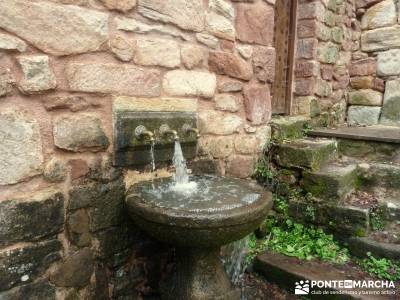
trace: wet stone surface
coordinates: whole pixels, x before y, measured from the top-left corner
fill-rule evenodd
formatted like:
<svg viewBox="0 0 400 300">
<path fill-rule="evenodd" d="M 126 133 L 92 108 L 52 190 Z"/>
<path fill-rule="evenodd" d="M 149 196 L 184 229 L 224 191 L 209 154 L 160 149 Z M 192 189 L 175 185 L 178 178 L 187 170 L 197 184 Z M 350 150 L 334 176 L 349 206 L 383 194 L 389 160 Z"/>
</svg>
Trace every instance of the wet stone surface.
<svg viewBox="0 0 400 300">
<path fill-rule="evenodd" d="M 185 186 L 175 185 L 173 181 L 169 178 L 159 180 L 153 183 L 149 182 L 139 185 L 135 190 L 148 204 L 156 206 L 160 208 L 165 208 L 181 210 L 192 212 L 217 212 L 229 210 L 252 204 L 259 199 L 260 194 L 254 192 L 250 185 L 246 184 L 242 181 L 214 176 L 208 176 L 196 177 L 195 175 L 190 183 Z M 152 188 L 154 183 L 156 187 Z"/>
</svg>

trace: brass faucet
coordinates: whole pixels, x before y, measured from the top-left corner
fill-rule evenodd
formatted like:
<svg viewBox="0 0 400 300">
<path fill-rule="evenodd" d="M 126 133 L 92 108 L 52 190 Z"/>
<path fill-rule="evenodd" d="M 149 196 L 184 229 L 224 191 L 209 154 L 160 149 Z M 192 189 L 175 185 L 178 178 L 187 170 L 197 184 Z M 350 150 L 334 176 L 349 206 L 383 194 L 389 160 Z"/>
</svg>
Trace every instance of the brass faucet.
<svg viewBox="0 0 400 300">
<path fill-rule="evenodd" d="M 138 140 L 141 140 L 146 138 L 147 136 L 148 141 L 152 143 L 155 141 L 154 134 L 154 133 L 147 129 L 145 126 L 141 125 L 137 127 L 136 127 L 135 131 L 135 135 Z"/>
<path fill-rule="evenodd" d="M 184 124 L 186 125 L 183 125 L 182 129 L 185 133 L 189 135 L 190 133 L 194 133 L 196 137 L 196 139 L 198 139 L 202 136 L 201 135 L 198 129 L 196 128 L 191 127 L 189 124 Z"/>
<path fill-rule="evenodd" d="M 160 127 L 160 134 L 163 136 L 172 135 L 174 141 L 178 141 L 179 139 L 179 137 L 177 131 L 175 130 L 169 129 L 171 128 L 167 125 L 165 124 Z"/>
</svg>

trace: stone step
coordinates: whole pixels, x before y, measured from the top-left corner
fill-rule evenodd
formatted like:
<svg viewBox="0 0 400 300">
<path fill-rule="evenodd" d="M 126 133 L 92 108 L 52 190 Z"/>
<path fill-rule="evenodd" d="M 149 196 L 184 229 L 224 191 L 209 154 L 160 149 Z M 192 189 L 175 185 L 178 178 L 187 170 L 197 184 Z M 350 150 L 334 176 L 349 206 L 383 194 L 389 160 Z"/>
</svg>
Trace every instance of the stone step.
<svg viewBox="0 0 400 300">
<path fill-rule="evenodd" d="M 324 166 L 318 171 L 304 171 L 301 183 L 302 188 L 307 192 L 311 193 L 314 197 L 330 203 L 337 203 L 342 200 L 356 188 L 358 172 L 358 169 L 356 164 L 347 165 L 336 162 Z"/>
<path fill-rule="evenodd" d="M 277 153 L 276 158 L 279 165 L 283 167 L 292 168 L 307 169 L 315 171 L 320 169 L 322 165 L 336 158 L 337 150 L 337 145 L 335 141 L 324 139 L 300 139 L 291 141 L 284 142 L 277 146 Z"/>
<path fill-rule="evenodd" d="M 368 235 L 370 228 L 370 210 L 368 209 L 347 205 L 328 204 L 321 202 L 291 201 L 290 200 L 288 212 L 290 216 L 299 222 L 304 222 L 320 226 L 325 228 L 329 231 L 333 232 L 338 236 L 344 237 L 357 236 L 364 236 Z"/>
<path fill-rule="evenodd" d="M 399 127 L 378 126 L 371 126 L 367 127 L 343 127 L 336 129 L 317 129 L 309 131 L 308 135 L 312 137 L 316 137 L 333 138 L 337 140 L 338 144 L 338 152 L 340 156 L 345 156 L 362 159 L 364 161 L 374 161 L 389 162 L 400 164 L 400 131 Z"/>
<path fill-rule="evenodd" d="M 281 141 L 285 139 L 295 139 L 304 137 L 304 130 L 307 126 L 310 120 L 309 118 L 301 116 L 284 116 L 286 117 L 278 116 L 280 117 L 275 117 L 271 120 L 272 136 L 275 140 Z"/>
<path fill-rule="evenodd" d="M 357 257 L 363 258 L 367 257 L 367 253 L 371 253 L 374 257 L 379 258 L 386 258 L 394 260 L 400 260 L 400 243 L 389 243 L 378 241 L 369 235 L 368 237 L 355 237 L 351 238 L 347 241 L 349 250 L 351 254 Z"/>
<path fill-rule="evenodd" d="M 400 190 L 400 165 L 393 164 L 387 163 L 360 163 L 360 174 L 361 184 L 365 187 L 369 188 L 376 187 L 382 187 L 387 189 L 396 190 Z"/>
<path fill-rule="evenodd" d="M 340 265 L 334 265 L 316 260 L 306 261 L 302 261 L 296 258 L 286 256 L 272 252 L 266 252 L 256 257 L 254 264 L 254 270 L 264 276 L 268 281 L 272 282 L 294 294 L 295 292 L 295 282 L 308 281 L 311 286 L 312 281 L 354 280 L 370 280 L 370 276 L 354 266 Z M 321 290 L 314 286 L 310 290 L 309 295 L 303 295 L 309 299 L 354 299 L 371 300 L 390 299 L 386 296 L 376 295 L 359 295 L 345 294 L 349 289 L 334 288 Z M 332 294 L 322 295 L 322 291 L 327 291 Z M 352 289 L 353 292 L 358 289 Z"/>
</svg>

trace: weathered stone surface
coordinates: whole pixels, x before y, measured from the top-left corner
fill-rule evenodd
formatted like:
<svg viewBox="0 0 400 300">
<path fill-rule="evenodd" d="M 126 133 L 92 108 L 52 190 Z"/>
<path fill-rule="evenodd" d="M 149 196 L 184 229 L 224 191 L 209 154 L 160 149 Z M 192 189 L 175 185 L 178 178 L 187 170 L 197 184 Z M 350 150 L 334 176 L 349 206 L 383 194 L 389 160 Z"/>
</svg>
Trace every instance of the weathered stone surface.
<svg viewBox="0 0 400 300">
<path fill-rule="evenodd" d="M 46 271 L 46 270 L 52 263 L 60 258 L 61 243 L 56 240 L 52 240 L 34 244 L 27 244 L 0 251 L 0 290 L 6 290 L 15 286 L 30 282 L 34 280 L 39 276 Z"/>
<path fill-rule="evenodd" d="M 43 99 L 43 102 L 46 110 L 50 111 L 60 109 L 68 109 L 72 112 L 75 112 L 85 110 L 90 107 L 95 107 L 99 105 L 97 105 L 86 98 L 82 96 L 74 95 L 58 95 L 54 96 L 50 96 Z"/>
<path fill-rule="evenodd" d="M 335 141 L 327 140 L 316 140 L 304 139 L 302 140 L 296 140 L 283 143 L 279 147 L 277 155 L 277 160 L 280 165 L 284 167 L 309 169 L 316 171 L 320 169 L 321 165 L 335 158 L 337 146 Z"/>
<path fill-rule="evenodd" d="M 399 75 L 400 73 L 400 50 L 398 49 L 393 49 L 387 51 L 378 53 L 377 70 L 378 75 L 383 76 Z"/>
<path fill-rule="evenodd" d="M 219 42 L 217 38 L 209 34 L 203 33 L 199 33 L 197 34 L 196 35 L 196 39 L 201 43 L 209 47 L 214 49 L 217 48 Z"/>
<path fill-rule="evenodd" d="M 49 162 L 46 163 L 44 170 L 43 175 L 47 181 L 52 182 L 61 182 L 65 180 L 67 175 L 67 170 L 64 161 L 56 158 L 52 158 Z"/>
<path fill-rule="evenodd" d="M 109 47 L 113 54 L 122 61 L 127 62 L 131 61 L 134 55 L 134 45 L 118 34 L 117 36 L 115 36 L 109 40 Z"/>
<path fill-rule="evenodd" d="M 244 102 L 246 114 L 247 119 L 254 125 L 259 125 L 263 124 L 267 122 L 271 119 L 272 114 L 270 92 L 268 85 L 250 85 L 245 88 L 243 93 L 244 95 Z"/>
<path fill-rule="evenodd" d="M 38 175 L 41 171 L 43 161 L 42 148 L 39 125 L 37 121 L 26 115 L 17 111 L 5 111 L 0 114 L 0 138 L 1 142 L 0 153 L 0 185 L 14 184 L 33 176 Z"/>
<path fill-rule="evenodd" d="M 250 64 L 248 63 L 240 57 L 231 53 L 219 51 L 212 51 L 209 55 L 209 64 L 210 70 L 218 74 L 231 76 L 232 77 L 241 79 L 246 80 L 250 80 L 253 75 L 253 70 Z"/>
<path fill-rule="evenodd" d="M 224 111 L 237 112 L 239 109 L 239 100 L 237 96 L 229 94 L 219 94 L 215 96 L 215 108 L 218 110 Z"/>
<path fill-rule="evenodd" d="M 242 119 L 238 116 L 230 114 L 224 114 L 219 112 L 211 111 L 203 111 L 199 113 L 199 128 L 202 134 L 229 135 L 239 131 L 242 127 L 243 123 Z"/>
<path fill-rule="evenodd" d="M 19 83 L 19 86 L 22 91 L 27 94 L 36 93 L 56 88 L 56 78 L 50 66 L 48 56 L 18 56 L 18 61 L 21 66 L 24 77 L 22 79 Z"/>
<path fill-rule="evenodd" d="M 251 154 L 260 153 L 263 149 L 264 146 L 267 139 L 267 137 L 260 138 L 263 133 L 257 133 L 259 134 L 244 135 L 240 135 L 236 136 L 234 142 L 235 150 L 240 154 Z"/>
<path fill-rule="evenodd" d="M 161 83 L 160 72 L 157 70 L 144 69 L 129 65 L 125 65 L 106 63 L 71 63 L 67 69 L 67 76 L 70 88 L 73 91 L 110 93 L 134 96 L 139 96 L 152 97 L 159 96 L 161 91 Z"/>
<path fill-rule="evenodd" d="M 93 259 L 91 251 L 89 248 L 85 248 L 68 257 L 59 265 L 57 269 L 50 274 L 50 281 L 54 283 L 55 285 L 63 287 L 83 287 L 87 285 L 93 272 Z"/>
<path fill-rule="evenodd" d="M 353 91 L 349 93 L 349 103 L 353 105 L 374 106 L 378 106 L 382 105 L 382 93 L 370 89 L 366 89 L 364 90 L 359 90 Z"/>
<path fill-rule="evenodd" d="M 10 69 L 4 67 L 0 67 L 0 97 L 5 96 L 11 93 L 14 82 Z"/>
<path fill-rule="evenodd" d="M 347 120 L 350 125 L 374 125 L 378 124 L 380 115 L 381 113 L 381 107 L 371 106 L 350 106 L 348 110 L 348 118 Z"/>
<path fill-rule="evenodd" d="M 268 47 L 263 47 L 259 46 L 254 48 L 253 55 L 253 65 L 254 71 L 257 77 L 257 79 L 263 82 L 268 82 L 272 83 L 274 81 L 275 73 L 275 49 Z"/>
<path fill-rule="evenodd" d="M 214 158 L 225 158 L 229 156 L 233 153 L 234 149 L 234 144 L 233 137 L 231 136 L 220 136 L 216 137 L 212 136 L 208 136 L 201 138 L 200 143 L 200 145 L 201 153 L 208 154 L 212 156 Z"/>
<path fill-rule="evenodd" d="M 217 87 L 218 91 L 222 93 L 235 92 L 237 92 L 242 91 L 243 87 L 243 83 L 241 81 L 229 78 L 230 77 L 220 77 L 218 78 Z"/>
<path fill-rule="evenodd" d="M 342 199 L 355 189 L 357 174 L 357 165 L 342 166 L 334 164 L 323 167 L 320 171 L 314 172 L 303 172 L 303 176 L 301 186 L 315 197 L 323 200 L 327 202 L 336 203 Z"/>
<path fill-rule="evenodd" d="M 226 171 L 229 176 L 231 176 L 239 178 L 246 178 L 250 177 L 253 173 L 255 163 L 255 159 L 251 156 L 236 155 L 232 157 L 231 158 L 227 165 Z"/>
<path fill-rule="evenodd" d="M 77 186 L 69 191 L 70 199 L 68 209 L 70 211 L 74 211 L 78 209 L 91 207 L 89 210 L 89 221 L 90 219 L 89 227 L 91 232 L 96 232 L 103 229 L 118 225 L 124 220 L 123 210 L 124 206 L 124 199 L 125 187 L 122 180 L 115 180 L 114 182 L 106 183 L 90 183 Z M 75 230 L 75 233 L 81 234 L 80 233 Z"/>
<path fill-rule="evenodd" d="M 197 99 L 181 98 L 164 97 L 158 98 L 140 98 L 119 96 L 114 98 L 114 102 L 113 107 L 114 112 L 123 111 L 142 111 L 144 112 L 149 110 L 149 107 L 151 107 L 152 111 L 169 112 L 175 112 L 179 111 L 186 112 L 197 112 L 198 107 L 198 103 Z"/>
<path fill-rule="evenodd" d="M 47 280 L 42 280 L 37 282 L 25 285 L 20 286 L 2 293 L 0 291 L 0 299 L 4 300 L 27 299 L 56 299 L 56 288 L 49 284 Z"/>
<path fill-rule="evenodd" d="M 204 29 L 204 18 L 205 20 L 204 12 L 203 1 L 199 0 L 139 0 L 138 7 L 139 13 L 148 18 L 167 23 L 172 23 L 184 29 L 200 32 Z"/>
<path fill-rule="evenodd" d="M 17 35 L 35 46 L 45 52 L 56 56 L 81 53 L 95 51 L 106 41 L 108 33 L 108 15 L 104 13 L 75 6 L 68 6 L 51 3 L 45 1 L 10 0 L 0 2 L 0 9 L 2 16 L 0 20 L 0 27 L 8 31 Z"/>
<path fill-rule="evenodd" d="M 206 15 L 206 29 L 211 33 L 218 37 L 225 39 L 231 40 L 235 40 L 235 30 L 234 23 L 235 13 L 233 5 L 224 0 L 209 0 L 209 6 L 208 11 Z"/>
<path fill-rule="evenodd" d="M 187 34 L 182 32 L 176 28 L 171 25 L 147 24 L 131 18 L 121 17 L 115 17 L 115 21 L 117 29 L 120 30 L 132 32 L 145 34 L 150 33 L 154 33 L 176 37 L 185 40 L 190 40 Z"/>
<path fill-rule="evenodd" d="M 332 43 L 326 43 L 318 46 L 318 57 L 319 61 L 323 63 L 332 64 L 336 63 L 339 53 L 339 47 L 336 45 Z"/>
<path fill-rule="evenodd" d="M 349 72 L 350 76 L 362 76 L 375 75 L 377 66 L 376 61 L 375 59 L 371 57 L 371 58 L 362 59 L 352 63 L 350 67 L 349 68 Z"/>
<path fill-rule="evenodd" d="M 206 98 L 210 98 L 214 96 L 215 91 L 216 87 L 216 75 L 208 72 L 193 71 L 175 70 L 169 72 L 165 74 L 163 82 L 163 88 L 165 92 L 169 95 L 176 96 L 198 96 Z"/>
<path fill-rule="evenodd" d="M 393 48 L 400 47 L 400 25 L 394 25 L 396 26 L 380 28 L 364 32 L 361 36 L 361 47 L 362 51 L 369 52 L 379 51 L 386 50 Z"/>
<path fill-rule="evenodd" d="M 44 190 L 31 195 L 27 195 L 24 199 L 7 200 L 0 202 L 0 245 L 6 245 L 22 241 L 31 241 L 39 239 L 43 237 L 55 234 L 62 230 L 64 215 L 63 217 L 64 200 L 63 196 L 60 192 L 52 190 Z"/>
<path fill-rule="evenodd" d="M 25 51 L 27 47 L 25 42 L 22 40 L 13 36 L 6 34 L 0 33 L 0 49 L 3 50 L 15 50 L 20 52 L 24 52 Z"/>
<path fill-rule="evenodd" d="M 117 10 L 119 11 L 126 12 L 134 8 L 136 5 L 137 0 L 100 0 L 106 8 L 113 10 Z"/>
<path fill-rule="evenodd" d="M 192 44 L 183 44 L 181 50 L 181 55 L 182 61 L 184 65 L 187 69 L 192 69 L 198 67 L 202 67 L 206 65 L 208 59 L 208 55 L 207 50 L 200 46 Z"/>
<path fill-rule="evenodd" d="M 381 27 L 390 26 L 396 24 L 397 22 L 396 6 L 393 0 L 384 0 L 368 9 L 362 18 L 361 23 L 361 27 L 363 30 L 368 29 L 373 29 Z"/>
<path fill-rule="evenodd" d="M 135 52 L 134 62 L 139 65 L 154 66 L 161 66 L 169 68 L 174 68 L 179 66 L 181 61 L 180 58 L 180 51 L 179 44 L 172 40 L 163 39 L 155 38 L 139 38 L 135 41 L 137 41 Z"/>
<path fill-rule="evenodd" d="M 268 46 L 272 44 L 273 39 L 274 17 L 274 8 L 261 2 L 256 3 L 258 4 L 238 4 L 236 7 L 236 23 L 237 37 L 240 41 L 259 44 Z"/>
<path fill-rule="evenodd" d="M 396 125 L 400 124 L 400 80 L 399 79 L 386 82 L 386 87 L 383 104 L 382 113 L 380 123 L 388 125 Z"/>
<path fill-rule="evenodd" d="M 94 152 L 107 149 L 109 145 L 108 139 L 103 130 L 101 120 L 95 116 L 87 114 L 80 114 L 82 115 L 65 116 L 58 118 L 53 125 L 53 130 L 54 142 L 57 147 L 63 149 L 75 152 L 94 151 Z"/>
<path fill-rule="evenodd" d="M 69 238 L 73 244 L 79 246 L 79 247 L 90 246 L 91 240 L 89 225 L 89 215 L 85 210 L 81 209 L 72 213 L 67 216 L 67 221 L 66 226 L 67 224 L 68 234 Z"/>
</svg>

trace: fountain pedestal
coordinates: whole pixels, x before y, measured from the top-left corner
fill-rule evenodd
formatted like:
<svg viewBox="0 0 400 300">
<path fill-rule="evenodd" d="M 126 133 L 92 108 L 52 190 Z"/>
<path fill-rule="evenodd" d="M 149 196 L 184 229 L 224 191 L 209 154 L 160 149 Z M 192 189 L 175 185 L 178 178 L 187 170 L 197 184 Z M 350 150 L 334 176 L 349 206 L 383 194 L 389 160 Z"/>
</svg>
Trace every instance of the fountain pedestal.
<svg viewBox="0 0 400 300">
<path fill-rule="evenodd" d="M 172 275 L 161 284 L 161 290 L 163 299 L 170 300 L 204 300 L 208 299 L 223 300 L 240 300 L 240 291 L 233 288 L 231 283 L 222 265 L 220 258 L 220 249 L 194 248 L 177 248 L 176 253 L 177 261 Z"/>
<path fill-rule="evenodd" d="M 219 257 L 219 250 L 221 246 L 243 238 L 256 229 L 264 220 L 272 205 L 272 197 L 270 192 L 265 190 L 253 182 L 237 179 L 212 176 L 194 176 L 189 179 L 198 185 L 194 191 L 189 190 L 172 188 L 174 184 L 173 179 L 159 179 L 152 181 L 139 183 L 130 189 L 126 200 L 130 215 L 133 221 L 142 229 L 158 240 L 174 245 L 177 249 L 176 256 L 177 261 L 174 273 L 161 284 L 161 295 L 164 300 L 180 300 L 239 299 L 239 294 L 232 286 L 224 270 Z"/>
</svg>

